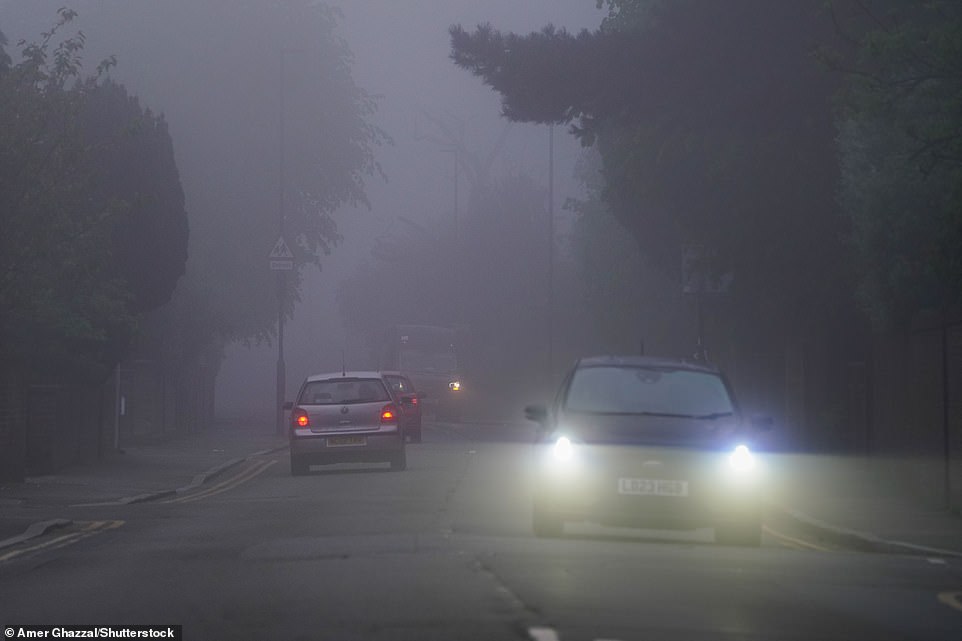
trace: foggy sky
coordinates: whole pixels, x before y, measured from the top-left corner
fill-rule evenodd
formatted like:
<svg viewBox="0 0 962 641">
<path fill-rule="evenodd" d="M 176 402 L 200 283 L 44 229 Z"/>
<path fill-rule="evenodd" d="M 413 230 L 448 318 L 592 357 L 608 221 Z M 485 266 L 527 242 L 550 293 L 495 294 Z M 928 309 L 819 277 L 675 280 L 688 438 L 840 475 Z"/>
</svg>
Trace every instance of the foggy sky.
<svg viewBox="0 0 962 641">
<path fill-rule="evenodd" d="M 322 274 L 308 269 L 303 300 L 287 330 L 285 350 L 289 396 L 295 393 L 303 377 L 312 372 L 336 370 L 341 366 L 341 347 L 345 345 L 349 367 L 373 366 L 364 360 L 363 348 L 343 330 L 333 295 L 341 278 L 348 275 L 359 261 L 370 260 L 371 240 L 396 229 L 398 215 L 421 221 L 453 209 L 453 154 L 441 152 L 434 143 L 416 140 L 417 130 L 431 127 L 420 115 L 422 110 L 437 116 L 452 116 L 464 122 L 466 145 L 486 153 L 502 126 L 499 96 L 449 60 L 448 26 L 459 22 L 469 27 L 488 20 L 498 29 L 522 32 L 537 30 L 549 22 L 573 31 L 596 28 L 602 17 L 593 0 L 484 0 L 426 1 L 354 0 L 339 5 L 344 13 L 340 28 L 355 56 L 354 77 L 359 86 L 382 96 L 376 120 L 393 138 L 396 146 L 378 152 L 389 182 L 371 181 L 368 192 L 373 210 L 342 211 L 335 217 L 346 240 L 323 263 Z M 222 414 L 235 398 L 234 391 L 251 390 L 242 397 L 250 398 L 260 389 L 272 390 L 276 360 L 276 347 L 249 349 L 239 345 L 230 351 L 218 381 L 218 404 Z M 510 139 L 494 176 L 510 171 L 525 171 L 547 186 L 547 133 L 544 127 L 514 123 Z M 560 219 L 566 215 L 561 206 L 566 197 L 580 194 L 580 186 L 570 177 L 581 146 L 559 127 L 555 139 L 555 213 Z M 460 206 L 463 215 L 468 186 L 461 177 Z"/>
<path fill-rule="evenodd" d="M 354 53 L 353 77 L 360 87 L 380 97 L 378 112 L 373 120 L 392 137 L 396 145 L 379 149 L 378 158 L 389 180 L 370 179 L 367 191 L 372 210 L 345 208 L 334 215 L 345 241 L 322 261 L 322 272 L 307 266 L 301 302 L 286 329 L 285 347 L 289 398 L 308 373 L 339 369 L 343 347 L 351 367 L 369 366 L 362 349 L 343 329 L 335 299 L 338 283 L 362 261 L 372 260 L 369 252 L 375 238 L 396 232 L 399 215 L 421 223 L 453 212 L 453 156 L 417 136 L 436 132 L 422 113 L 463 124 L 465 145 L 474 152 L 487 153 L 504 125 L 497 94 L 450 61 L 448 27 L 457 22 L 469 29 L 485 21 L 504 31 L 529 32 L 550 23 L 573 31 L 596 28 L 604 15 L 591 0 L 344 0 L 326 3 L 341 8 L 338 31 Z M 114 53 L 119 63 L 112 75 L 149 107 L 166 115 L 187 197 L 187 211 L 197 211 L 203 204 L 191 201 L 194 185 L 215 158 L 196 156 L 185 142 L 201 128 L 216 125 L 216 114 L 197 114 L 188 72 L 171 66 L 168 56 L 176 57 L 179 41 L 207 37 L 186 25 L 173 28 L 159 38 L 141 38 L 141 30 L 155 25 L 138 24 L 119 30 L 107 4 L 99 0 L 0 0 L 0 29 L 9 37 L 8 51 L 16 58 L 16 43 L 21 37 L 33 41 L 52 23 L 57 7 L 75 7 L 80 15 L 70 29 L 82 29 L 87 36 L 86 67 L 89 73 L 97 60 Z M 218 380 L 217 401 L 218 414 L 272 413 L 276 347 L 230 347 Z M 491 173 L 494 180 L 511 172 L 525 172 L 547 188 L 547 128 L 514 123 L 509 140 Z M 555 136 L 555 212 L 563 235 L 564 200 L 581 192 L 571 174 L 581 147 L 560 127 Z M 131 0 L 124 15 L 156 12 L 162 0 Z M 459 206 L 464 213 L 469 185 L 461 177 Z M 265 158 L 265 172 L 276 172 L 275 161 Z M 273 93 L 275 88 L 251 88 L 254 92 Z M 242 71 L 224 82 L 242 81 Z M 225 13 L 224 28 L 230 28 L 230 16 Z M 220 148 L 230 149 L 228 140 Z"/>
</svg>

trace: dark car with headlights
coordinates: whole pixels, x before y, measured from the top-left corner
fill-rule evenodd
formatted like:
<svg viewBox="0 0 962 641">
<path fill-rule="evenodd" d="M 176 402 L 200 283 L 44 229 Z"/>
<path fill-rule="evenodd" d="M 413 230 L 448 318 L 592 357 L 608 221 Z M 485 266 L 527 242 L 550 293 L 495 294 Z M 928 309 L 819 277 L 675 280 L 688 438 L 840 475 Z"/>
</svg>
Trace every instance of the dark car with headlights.
<svg viewBox="0 0 962 641">
<path fill-rule="evenodd" d="M 293 476 L 308 473 L 310 465 L 371 462 L 389 462 L 393 470 L 404 470 L 406 466 L 405 440 L 400 421 L 400 408 L 389 390 L 389 384 L 381 372 L 344 372 L 308 376 L 302 385 L 295 403 L 286 404 L 291 411 L 289 436 L 291 469 Z"/>
<path fill-rule="evenodd" d="M 760 464 L 752 450 L 752 436 L 768 424 L 761 418 L 756 426 L 744 423 L 729 385 L 717 368 L 668 358 L 604 356 L 581 359 L 566 376 L 551 406 L 531 405 L 525 408 L 527 418 L 539 423 L 536 451 L 532 525 L 537 536 L 561 536 L 566 521 L 587 521 L 607 525 L 659 529 L 691 529 L 713 526 L 717 542 L 758 546 L 761 538 Z"/>
</svg>

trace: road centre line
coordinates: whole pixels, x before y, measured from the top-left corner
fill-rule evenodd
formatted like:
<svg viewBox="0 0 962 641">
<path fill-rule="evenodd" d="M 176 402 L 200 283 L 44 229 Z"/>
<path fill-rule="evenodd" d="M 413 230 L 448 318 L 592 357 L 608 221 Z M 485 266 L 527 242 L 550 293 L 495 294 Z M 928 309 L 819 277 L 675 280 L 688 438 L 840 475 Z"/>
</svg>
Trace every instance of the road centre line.
<svg viewBox="0 0 962 641">
<path fill-rule="evenodd" d="M 767 525 L 763 525 L 763 531 L 774 537 L 784 544 L 789 544 L 788 547 L 826 552 L 831 551 L 829 548 L 824 547 L 805 541 L 798 539 L 777 531 Z"/>
<path fill-rule="evenodd" d="M 229 490 L 238 486 L 260 474 L 273 464 L 277 463 L 276 459 L 272 460 L 257 462 L 251 467 L 240 473 L 204 490 L 199 492 L 168 500 L 162 502 L 167 504 L 176 503 L 185 503 L 197 501 Z"/>
<path fill-rule="evenodd" d="M 29 547 L 12 550 L 0 557 L 0 563 L 25 554 L 46 549 L 58 549 L 90 537 L 101 532 L 117 528 L 123 525 L 126 521 L 118 520 L 100 521 L 88 522 L 81 530 L 62 535 L 50 540 Z"/>
</svg>

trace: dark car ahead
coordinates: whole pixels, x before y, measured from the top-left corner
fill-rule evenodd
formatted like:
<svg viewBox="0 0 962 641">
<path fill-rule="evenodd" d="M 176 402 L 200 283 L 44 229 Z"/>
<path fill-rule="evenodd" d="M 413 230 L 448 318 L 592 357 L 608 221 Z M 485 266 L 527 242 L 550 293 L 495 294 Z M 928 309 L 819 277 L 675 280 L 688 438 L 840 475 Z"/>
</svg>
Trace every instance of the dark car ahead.
<svg viewBox="0 0 962 641">
<path fill-rule="evenodd" d="M 403 434 L 410 442 L 420 443 L 422 439 L 422 402 L 423 396 L 417 392 L 410 378 L 399 372 L 383 372 L 383 376 L 394 399 L 400 410 L 400 421 Z"/>
<path fill-rule="evenodd" d="M 581 359 L 565 378 L 551 407 L 532 405 L 525 408 L 526 417 L 540 424 L 536 451 L 533 526 L 537 536 L 560 536 L 566 521 L 589 521 L 607 525 L 662 529 L 714 528 L 717 542 L 758 546 L 761 536 L 759 463 L 751 450 L 751 436 L 758 430 L 743 423 L 729 385 L 718 370 L 704 365 L 666 359 L 607 356 Z"/>
<path fill-rule="evenodd" d="M 406 466 L 405 440 L 400 423 L 400 408 L 390 393 L 388 383 L 380 372 L 341 372 L 308 376 L 302 385 L 295 403 L 291 404 L 290 447 L 291 470 L 294 475 L 306 474 L 312 464 L 356 463 L 361 462 L 389 462 L 393 470 L 404 470 Z"/>
</svg>

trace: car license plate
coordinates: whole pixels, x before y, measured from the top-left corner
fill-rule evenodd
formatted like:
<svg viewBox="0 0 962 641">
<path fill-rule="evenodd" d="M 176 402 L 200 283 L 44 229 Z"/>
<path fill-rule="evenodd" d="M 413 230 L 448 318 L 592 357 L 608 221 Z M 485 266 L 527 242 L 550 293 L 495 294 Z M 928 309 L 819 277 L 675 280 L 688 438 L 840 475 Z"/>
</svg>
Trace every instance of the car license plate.
<svg viewBox="0 0 962 641">
<path fill-rule="evenodd" d="M 360 446 L 366 445 L 366 437 L 360 436 L 336 436 L 327 438 L 327 447 Z"/>
<path fill-rule="evenodd" d="M 625 495 L 642 495 L 688 497 L 688 482 L 684 480 L 658 479 L 632 478 L 622 477 L 618 479 L 618 493 Z"/>
</svg>

